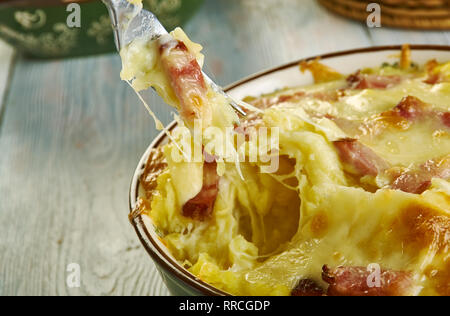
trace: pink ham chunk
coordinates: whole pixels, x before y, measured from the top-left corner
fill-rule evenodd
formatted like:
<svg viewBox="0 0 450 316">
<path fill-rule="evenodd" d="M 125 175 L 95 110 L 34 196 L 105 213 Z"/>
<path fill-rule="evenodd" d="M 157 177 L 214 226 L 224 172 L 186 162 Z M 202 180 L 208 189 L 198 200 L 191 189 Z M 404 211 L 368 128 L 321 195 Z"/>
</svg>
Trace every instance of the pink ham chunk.
<svg viewBox="0 0 450 316">
<path fill-rule="evenodd" d="M 170 83 L 180 103 L 180 113 L 183 119 L 191 122 L 195 119 L 200 119 L 205 117 L 205 111 L 207 111 L 207 86 L 199 64 L 196 59 L 183 42 L 176 40 L 162 41 L 159 50 L 160 50 L 161 62 L 165 71 L 169 77 Z"/>
<path fill-rule="evenodd" d="M 356 74 L 350 75 L 347 79 L 348 84 L 351 89 L 386 89 L 394 87 L 402 82 L 402 77 L 394 75 L 389 76 L 373 75 L 362 74 L 359 70 Z"/>
<path fill-rule="evenodd" d="M 329 284 L 327 295 L 330 296 L 403 296 L 412 295 L 413 283 L 412 275 L 408 272 L 387 270 L 381 270 L 377 285 L 376 280 L 372 278 L 372 272 L 368 271 L 366 267 L 339 267 L 333 270 L 324 265 L 322 276 L 323 280 Z"/>
<path fill-rule="evenodd" d="M 353 139 L 342 139 L 344 140 L 335 141 L 334 145 L 338 152 L 340 158 L 346 168 L 347 171 L 360 177 L 367 175 L 376 176 L 380 172 L 385 170 L 390 166 L 372 150 L 357 140 Z"/>
<path fill-rule="evenodd" d="M 393 189 L 401 190 L 409 193 L 420 194 L 427 190 L 431 186 L 431 182 L 433 178 L 439 178 L 443 179 L 448 180 L 450 179 L 450 156 L 439 160 L 431 160 L 420 166 L 416 169 L 412 170 L 407 170 L 399 174 L 395 175 L 391 187 Z"/>
<path fill-rule="evenodd" d="M 219 190 L 219 181 L 220 177 L 217 173 L 217 164 L 214 160 L 214 162 L 204 162 L 203 171 L 203 185 L 201 191 L 192 199 L 186 203 L 183 207 L 182 212 L 183 216 L 196 220 L 200 221 L 204 221 L 210 218 L 212 214 Z"/>
</svg>

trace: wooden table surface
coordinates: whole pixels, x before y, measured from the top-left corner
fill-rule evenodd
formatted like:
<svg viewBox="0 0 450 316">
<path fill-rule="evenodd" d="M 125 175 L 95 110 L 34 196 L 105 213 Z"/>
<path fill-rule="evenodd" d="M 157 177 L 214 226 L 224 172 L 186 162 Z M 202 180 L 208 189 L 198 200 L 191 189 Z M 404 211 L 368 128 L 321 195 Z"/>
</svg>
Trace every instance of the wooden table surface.
<svg viewBox="0 0 450 316">
<path fill-rule="evenodd" d="M 116 54 L 59 61 L 34 61 L 15 56 L 10 48 L 1 43 L 0 55 L 0 295 L 164 295 L 168 293 L 127 219 L 128 207 L 128 189 L 132 174 L 140 156 L 157 133 L 152 120 L 129 87 L 119 79 L 120 61 Z M 376 45 L 408 43 L 450 45 L 450 33 L 396 30 L 387 28 L 372 29 L 329 13 L 312 0 L 208 0 L 201 10 L 185 28 L 194 41 L 202 43 L 205 47 L 207 71 L 221 84 L 225 85 L 257 71 L 301 58 L 333 51 Z M 147 93 L 146 98 L 160 118 L 167 123 L 171 118 L 171 111 L 152 93 Z M 66 286 L 67 266 L 72 263 L 79 264 L 81 269 L 81 287 L 71 288 Z"/>
</svg>

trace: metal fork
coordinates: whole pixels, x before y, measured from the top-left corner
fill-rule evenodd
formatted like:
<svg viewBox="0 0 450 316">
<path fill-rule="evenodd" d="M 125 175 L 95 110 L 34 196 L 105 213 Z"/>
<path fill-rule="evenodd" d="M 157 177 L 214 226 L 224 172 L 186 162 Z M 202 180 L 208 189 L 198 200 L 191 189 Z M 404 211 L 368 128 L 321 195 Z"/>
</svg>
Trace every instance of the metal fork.
<svg viewBox="0 0 450 316">
<path fill-rule="evenodd" d="M 167 31 L 153 13 L 146 10 L 141 9 L 137 6 L 131 4 L 126 0 L 102 0 L 108 9 L 113 27 L 116 46 L 118 51 L 129 44 L 136 38 L 145 36 L 153 40 L 169 33 Z M 203 73 L 205 80 L 211 87 L 215 91 L 225 96 L 232 107 L 242 116 L 246 116 L 246 112 L 230 97 L 204 73 Z"/>
</svg>

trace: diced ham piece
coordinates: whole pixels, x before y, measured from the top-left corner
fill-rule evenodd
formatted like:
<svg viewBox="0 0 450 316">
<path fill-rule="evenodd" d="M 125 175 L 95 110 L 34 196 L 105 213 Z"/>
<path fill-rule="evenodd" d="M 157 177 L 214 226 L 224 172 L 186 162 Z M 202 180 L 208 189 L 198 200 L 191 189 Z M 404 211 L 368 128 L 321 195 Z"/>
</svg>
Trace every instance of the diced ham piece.
<svg viewBox="0 0 450 316">
<path fill-rule="evenodd" d="M 428 174 L 417 172 L 409 172 L 401 174 L 392 184 L 391 187 L 393 189 L 400 190 L 404 192 L 416 194 L 421 194 L 427 190 L 431 185 L 431 181 L 432 177 Z"/>
<path fill-rule="evenodd" d="M 260 109 L 266 109 L 278 104 L 286 102 L 295 102 L 300 100 L 306 96 L 306 93 L 302 91 L 288 95 L 284 95 L 274 96 L 264 97 L 258 98 L 248 102 L 254 106 Z"/>
<path fill-rule="evenodd" d="M 360 176 L 370 175 L 375 177 L 380 172 L 386 170 L 390 165 L 380 157 L 372 150 L 357 140 L 353 139 L 342 139 L 344 140 L 335 141 L 334 145 L 338 152 L 340 158 L 347 170 L 351 173 Z"/>
<path fill-rule="evenodd" d="M 400 102 L 391 112 L 396 115 L 400 116 L 406 119 L 411 120 L 415 119 L 421 116 L 427 112 L 427 108 L 429 108 L 429 105 L 417 98 L 412 96 L 408 96 L 403 98 Z"/>
<path fill-rule="evenodd" d="M 183 118 L 189 121 L 197 119 L 203 118 L 207 103 L 206 99 L 207 91 L 207 87 L 200 67 L 194 55 L 188 49 L 184 43 L 180 41 L 172 39 L 161 39 L 159 47 L 162 65 L 170 80 L 170 83 L 180 103 L 180 113 Z"/>
<path fill-rule="evenodd" d="M 438 72 L 435 71 L 435 68 L 439 66 L 439 64 L 436 60 L 432 60 L 427 63 L 425 67 L 428 74 L 428 78 L 423 82 L 432 85 L 438 84 L 444 82 L 446 78 L 445 77 L 442 73 Z"/>
<path fill-rule="evenodd" d="M 430 74 L 429 77 L 423 82 L 432 85 L 438 84 L 444 81 L 444 79 L 445 79 L 443 75 L 439 73 L 435 73 L 437 74 Z"/>
<path fill-rule="evenodd" d="M 426 163 L 422 165 L 416 170 L 408 170 L 395 176 L 391 186 L 392 189 L 395 189 L 410 193 L 421 194 L 429 188 L 431 184 L 431 180 L 434 178 L 441 178 L 446 180 L 450 179 L 450 156 L 445 158 L 438 161 L 431 160 Z"/>
<path fill-rule="evenodd" d="M 325 293 L 324 289 L 319 286 L 316 282 L 310 279 L 303 279 L 298 282 L 298 283 L 296 287 L 292 290 L 291 295 L 292 296 L 301 296 L 308 297 L 319 296 L 323 296 L 326 294 Z"/>
<path fill-rule="evenodd" d="M 412 275 L 407 272 L 387 270 L 381 270 L 379 275 L 378 284 L 376 278 L 372 276 L 372 272 L 363 267 L 339 267 L 335 269 L 331 269 L 324 265 L 322 276 L 323 280 L 330 285 L 327 292 L 327 296 L 403 296 L 412 295 L 413 283 Z"/>
<path fill-rule="evenodd" d="M 362 74 L 360 70 L 356 73 L 351 75 L 346 79 L 351 89 L 384 89 L 391 88 L 401 83 L 403 77 L 394 75 L 390 76 L 372 75 Z"/>
<path fill-rule="evenodd" d="M 205 161 L 203 168 L 203 185 L 201 191 L 192 199 L 186 203 L 183 207 L 182 212 L 183 216 L 196 220 L 200 221 L 204 221 L 211 217 L 219 190 L 218 186 L 220 177 L 217 173 L 217 165 L 216 161 L 210 162 Z M 212 159 L 205 159 L 209 161 Z"/>
<path fill-rule="evenodd" d="M 436 130 L 443 128 L 450 128 L 450 112 L 446 112 L 432 108 L 432 106 L 413 96 L 407 96 L 401 100 L 399 104 L 391 110 L 381 113 L 377 119 L 377 120 L 382 119 L 390 125 L 399 126 L 405 128 L 401 121 L 411 122 L 415 122 L 419 120 L 426 120 L 433 123 Z"/>
<path fill-rule="evenodd" d="M 309 94 L 314 98 L 320 100 L 320 101 L 333 102 L 339 101 L 340 98 L 344 96 L 345 96 L 345 90 L 333 90 L 329 91 L 316 92 Z"/>
<path fill-rule="evenodd" d="M 248 102 L 254 106 L 261 109 L 266 109 L 284 102 L 297 102 L 303 99 L 307 98 L 311 98 L 322 101 L 329 102 L 335 102 L 339 100 L 343 96 L 345 96 L 345 90 L 329 90 L 327 91 L 322 91 L 309 93 L 302 91 L 297 92 L 290 95 L 281 95 L 273 97 L 264 97 L 253 100 Z"/>
<path fill-rule="evenodd" d="M 444 112 L 446 113 L 441 113 L 441 118 L 442 122 L 446 127 L 450 128 L 450 112 Z"/>
</svg>

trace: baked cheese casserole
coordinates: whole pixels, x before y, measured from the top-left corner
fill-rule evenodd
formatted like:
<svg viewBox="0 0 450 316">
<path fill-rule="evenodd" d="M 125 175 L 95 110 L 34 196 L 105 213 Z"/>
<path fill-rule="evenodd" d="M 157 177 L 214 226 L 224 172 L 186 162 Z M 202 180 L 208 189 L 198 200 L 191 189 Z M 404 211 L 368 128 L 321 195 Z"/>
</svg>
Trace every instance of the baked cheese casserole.
<svg viewBox="0 0 450 316">
<path fill-rule="evenodd" d="M 178 28 L 170 37 L 153 41 L 134 42 L 122 52 L 124 68 L 122 74 L 138 91 L 153 86 L 167 102 L 178 109 L 181 117 L 169 143 L 153 150 L 141 178 L 143 194 L 133 215 L 143 214 L 151 219 L 162 241 L 181 265 L 201 280 L 233 295 L 293 295 L 297 296 L 348 295 L 450 295 L 450 64 L 432 60 L 425 65 L 417 65 L 410 60 L 410 49 L 405 45 L 398 62 L 360 70 L 352 74 L 341 74 L 315 60 L 301 62 L 299 71 L 311 71 L 315 81 L 313 85 L 288 88 L 265 95 L 245 98 L 247 117 L 239 119 L 229 105 L 208 87 L 201 72 L 202 56 L 198 45 L 191 42 Z M 265 128 L 279 131 L 279 146 L 269 151 L 277 156 L 280 165 L 274 173 L 261 172 L 262 162 L 225 161 L 219 152 L 204 152 L 203 160 L 195 162 L 174 160 L 174 152 L 180 151 L 178 128 L 192 129 L 194 119 L 201 119 L 203 126 L 232 127 L 234 136 L 243 136 L 247 155 L 255 145 L 250 133 Z"/>
</svg>

